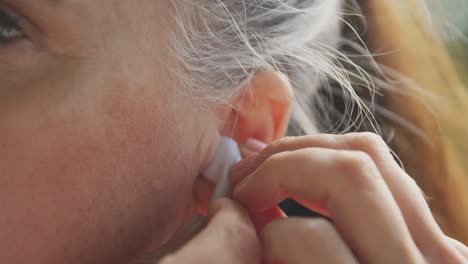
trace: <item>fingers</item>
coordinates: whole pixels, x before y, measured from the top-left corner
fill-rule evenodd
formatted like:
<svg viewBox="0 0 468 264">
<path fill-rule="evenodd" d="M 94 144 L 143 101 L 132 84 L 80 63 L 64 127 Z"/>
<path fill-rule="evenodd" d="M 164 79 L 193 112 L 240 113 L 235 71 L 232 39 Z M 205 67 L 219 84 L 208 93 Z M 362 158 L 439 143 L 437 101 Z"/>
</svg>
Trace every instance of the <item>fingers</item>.
<svg viewBox="0 0 468 264">
<path fill-rule="evenodd" d="M 447 250 L 444 235 L 437 224 L 420 189 L 411 177 L 409 177 L 393 158 L 387 145 L 378 135 L 370 133 L 353 133 L 339 136 L 323 134 L 302 137 L 286 138 L 274 143 L 262 152 L 257 160 L 247 169 L 247 173 L 251 173 L 270 156 L 276 153 L 295 150 L 309 147 L 324 148 L 339 150 L 354 150 L 364 152 L 371 157 L 392 193 L 402 213 L 411 233 L 413 239 L 425 256 L 432 259 L 431 254 L 442 250 Z M 307 201 L 299 201 L 302 203 L 307 203 Z"/>
<path fill-rule="evenodd" d="M 326 199 L 328 208 L 337 228 L 353 250 L 357 253 L 361 261 L 368 263 L 417 263 L 421 257 L 410 235 L 401 213 L 392 195 L 375 164 L 369 156 L 363 152 L 315 148 L 307 148 L 279 153 L 270 156 L 248 177 L 236 187 L 233 198 L 242 202 L 253 210 L 261 211 L 270 207 L 292 194 L 310 201 Z"/>
<path fill-rule="evenodd" d="M 229 264 L 248 263 L 256 264 L 260 263 L 261 258 L 260 245 L 256 232 L 245 211 L 238 205 L 234 202 L 226 199 L 221 199 L 214 204 L 210 213 L 210 220 L 206 228 L 191 241 L 173 255 L 165 257 L 161 263 L 165 264 L 182 263 L 225 263 Z"/>
<path fill-rule="evenodd" d="M 447 255 L 454 255 L 455 251 L 446 241 L 445 236 L 434 218 L 422 191 L 414 180 L 400 167 L 391 154 L 388 147 L 380 137 L 371 133 L 358 133 L 351 134 L 340 139 L 344 145 L 348 145 L 349 148 L 359 150 L 368 153 L 373 159 L 397 202 L 412 236 L 416 244 L 426 259 L 438 262 L 444 262 L 448 259 L 454 259 L 454 257 L 446 258 Z M 441 258 L 441 254 L 446 256 Z"/>
<path fill-rule="evenodd" d="M 459 255 L 460 263 L 468 262 L 468 247 L 462 243 L 458 241 L 448 237 L 446 238 L 453 247 L 460 253 Z"/>
<path fill-rule="evenodd" d="M 358 263 L 351 251 L 331 223 L 322 219 L 291 218 L 287 219 L 276 220 L 270 223 L 264 230 L 261 235 L 262 247 L 265 263 L 327 263 L 331 264 L 338 263 Z"/>
</svg>

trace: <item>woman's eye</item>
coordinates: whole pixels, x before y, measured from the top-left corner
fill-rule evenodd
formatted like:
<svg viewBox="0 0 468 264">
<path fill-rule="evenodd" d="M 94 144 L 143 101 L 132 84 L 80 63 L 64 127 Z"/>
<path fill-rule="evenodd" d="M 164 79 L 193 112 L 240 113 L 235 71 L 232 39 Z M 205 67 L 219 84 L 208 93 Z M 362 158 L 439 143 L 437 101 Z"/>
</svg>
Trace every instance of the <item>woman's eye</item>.
<svg viewBox="0 0 468 264">
<path fill-rule="evenodd" d="M 5 44 L 7 44 L 13 41 L 21 38 L 25 36 L 23 32 L 19 26 L 17 20 L 14 15 L 13 15 L 9 12 L 5 10 L 0 9 L 0 45 Z"/>
</svg>

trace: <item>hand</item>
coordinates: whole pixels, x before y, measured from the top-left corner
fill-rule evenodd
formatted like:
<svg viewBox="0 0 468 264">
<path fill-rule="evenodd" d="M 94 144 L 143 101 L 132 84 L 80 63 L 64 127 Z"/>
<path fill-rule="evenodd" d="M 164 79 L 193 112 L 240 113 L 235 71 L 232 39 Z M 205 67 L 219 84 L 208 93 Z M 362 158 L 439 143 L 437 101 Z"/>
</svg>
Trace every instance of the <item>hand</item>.
<svg viewBox="0 0 468 264">
<path fill-rule="evenodd" d="M 466 246 L 455 242 L 445 236 L 434 219 L 423 195 L 416 183 L 398 166 L 385 143 L 376 135 L 368 133 L 356 133 L 341 136 L 329 135 L 317 135 L 293 138 L 286 138 L 270 145 L 248 163 L 232 172 L 233 181 L 238 182 L 243 179 L 234 190 L 233 198 L 248 208 L 254 218 L 260 213 L 266 211 L 287 197 L 292 197 L 311 209 L 324 209 L 319 206 L 324 204 L 333 223 L 323 220 L 300 218 L 281 219 L 272 222 L 262 231 L 261 236 L 264 258 L 267 263 L 351 263 L 464 263 L 468 260 Z"/>
<path fill-rule="evenodd" d="M 212 206 L 207 227 L 202 231 L 182 248 L 170 255 L 165 257 L 158 263 L 165 264 L 192 263 L 222 263 L 231 264 L 248 263 L 256 264 L 260 263 L 261 258 L 260 245 L 255 229 L 251 222 L 247 213 L 237 204 L 230 200 L 224 199 L 220 199 Z"/>
</svg>

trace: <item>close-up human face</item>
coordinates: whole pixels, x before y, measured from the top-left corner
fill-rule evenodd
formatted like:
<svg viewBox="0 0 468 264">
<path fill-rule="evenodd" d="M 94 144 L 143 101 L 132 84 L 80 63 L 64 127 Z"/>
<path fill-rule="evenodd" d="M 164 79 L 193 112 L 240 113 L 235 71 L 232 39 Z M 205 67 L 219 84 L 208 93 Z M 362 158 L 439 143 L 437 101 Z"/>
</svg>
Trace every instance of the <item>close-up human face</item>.
<svg viewBox="0 0 468 264">
<path fill-rule="evenodd" d="M 467 240 L 466 137 L 468 129 L 462 121 L 468 114 L 466 84 L 459 74 L 465 71 L 455 58 L 459 48 L 443 32 L 445 2 L 395 0 L 0 0 L 0 263 L 37 264 L 232 263 L 350 263 L 464 263 L 468 255 Z"/>
<path fill-rule="evenodd" d="M 170 56 L 167 49 L 171 22 L 169 1 L 144 0 L 140 1 L 106 0 L 55 1 L 1 0 L 0 5 L 0 214 L 0 239 L 1 259 L 14 263 L 122 263 L 149 248 L 163 243 L 189 215 L 193 205 L 192 191 L 194 182 L 216 143 L 217 123 L 204 107 L 198 105 L 178 90 L 171 71 Z"/>
</svg>

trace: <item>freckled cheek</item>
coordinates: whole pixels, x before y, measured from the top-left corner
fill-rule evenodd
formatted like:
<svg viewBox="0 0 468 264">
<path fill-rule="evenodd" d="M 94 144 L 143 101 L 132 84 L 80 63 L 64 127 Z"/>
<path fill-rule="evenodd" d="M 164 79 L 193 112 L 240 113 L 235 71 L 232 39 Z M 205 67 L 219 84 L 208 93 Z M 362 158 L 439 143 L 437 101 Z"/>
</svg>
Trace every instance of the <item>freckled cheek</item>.
<svg viewBox="0 0 468 264">
<path fill-rule="evenodd" d="M 38 254 L 61 244 L 52 241 L 65 241 L 71 237 L 94 242 L 84 246 L 102 250 L 100 244 L 114 245 L 117 241 L 134 241 L 137 236 L 143 244 L 122 245 L 122 247 L 142 247 L 153 234 L 165 229 L 175 229 L 174 222 L 164 219 L 161 215 L 171 218 L 181 218 L 191 203 L 190 184 L 194 177 L 190 174 L 191 146 L 196 143 L 182 137 L 183 132 L 166 121 L 172 119 L 169 114 L 158 113 L 144 104 L 123 104 L 111 111 L 89 113 L 70 120 L 36 114 L 32 112 L 2 120 L 0 136 L 0 197 L 1 209 L 0 226 L 9 226 L 10 239 L 4 240 L 0 237 L 0 245 L 21 248 L 22 238 L 29 237 L 52 242 L 35 244 L 31 250 L 37 249 Z"/>
</svg>

